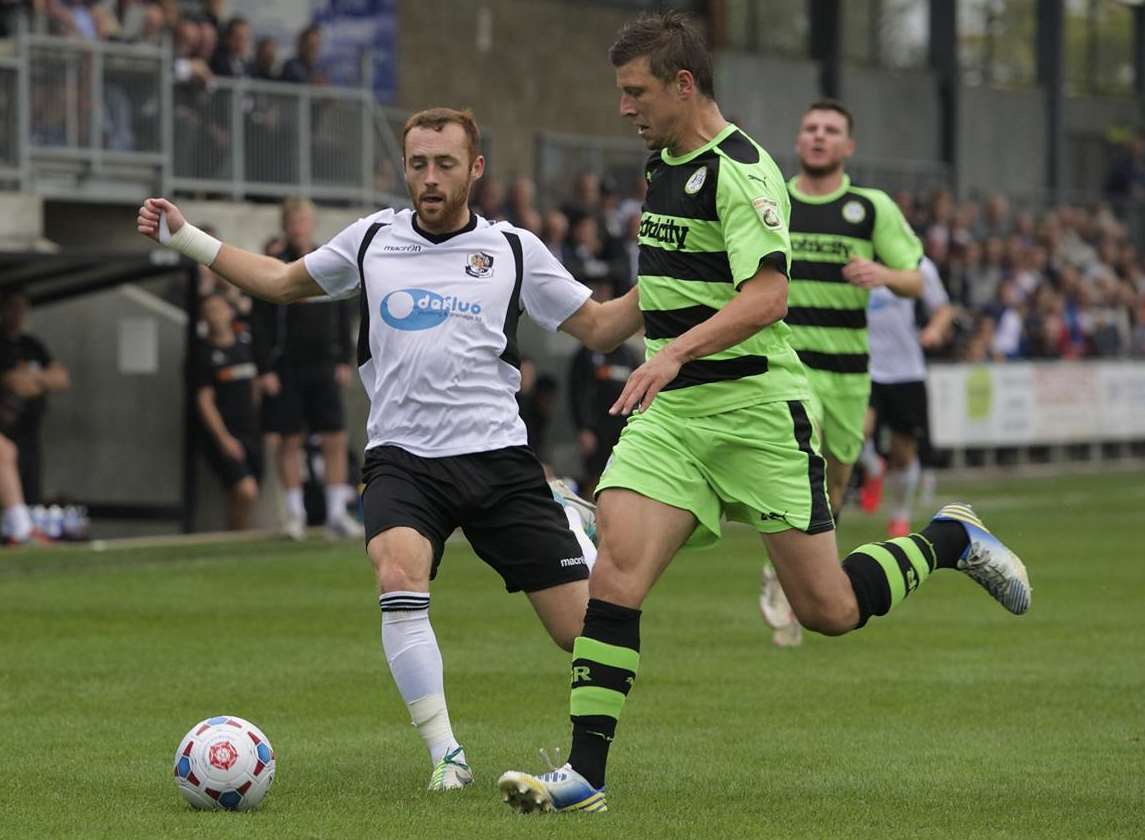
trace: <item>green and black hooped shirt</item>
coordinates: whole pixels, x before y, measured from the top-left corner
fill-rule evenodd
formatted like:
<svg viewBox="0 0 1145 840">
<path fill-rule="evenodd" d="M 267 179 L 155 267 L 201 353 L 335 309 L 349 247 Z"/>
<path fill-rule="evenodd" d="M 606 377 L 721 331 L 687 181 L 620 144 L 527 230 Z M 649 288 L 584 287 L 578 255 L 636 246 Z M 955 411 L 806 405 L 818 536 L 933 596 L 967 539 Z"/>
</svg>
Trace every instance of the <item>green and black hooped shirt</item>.
<svg viewBox="0 0 1145 840">
<path fill-rule="evenodd" d="M 869 291 L 847 283 L 841 271 L 852 255 L 875 260 L 894 270 L 916 269 L 923 255 L 923 246 L 892 199 L 880 190 L 853 186 L 845 174 L 841 186 L 834 192 L 819 197 L 800 193 L 794 177 L 787 184 L 791 205 L 790 235 L 792 258 L 786 322 L 792 333 L 791 343 L 806 367 L 814 372 L 816 382 L 828 377 L 831 389 L 845 394 L 869 391 L 868 356 L 869 349 L 866 313 Z"/>
<path fill-rule="evenodd" d="M 788 231 L 789 201 L 783 177 L 769 154 L 731 123 L 706 145 L 677 158 L 664 150 L 652 155 L 646 166 L 647 189 L 639 235 L 639 299 L 644 318 L 646 358 L 650 358 L 672 340 L 707 319 L 732 300 L 741 285 L 768 263 L 787 275 L 790 262 Z M 654 405 L 682 417 L 711 415 L 757 403 L 806 399 L 810 394 L 801 363 L 789 343 L 790 329 L 778 321 L 730 348 L 687 363 L 658 396 Z"/>
</svg>

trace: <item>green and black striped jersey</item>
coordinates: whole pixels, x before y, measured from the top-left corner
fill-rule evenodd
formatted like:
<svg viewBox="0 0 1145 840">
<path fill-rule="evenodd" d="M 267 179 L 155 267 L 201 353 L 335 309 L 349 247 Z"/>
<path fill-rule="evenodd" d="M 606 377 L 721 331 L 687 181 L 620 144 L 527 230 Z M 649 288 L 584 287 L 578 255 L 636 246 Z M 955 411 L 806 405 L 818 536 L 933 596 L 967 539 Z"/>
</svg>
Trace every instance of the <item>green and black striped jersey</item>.
<svg viewBox="0 0 1145 840">
<path fill-rule="evenodd" d="M 786 274 L 790 261 L 788 231 L 789 203 L 783 177 L 769 154 L 736 127 L 730 124 L 706 145 L 678 158 L 663 150 L 651 156 L 646 167 L 647 190 L 639 234 L 639 298 L 644 320 L 647 359 L 677 337 L 707 319 L 732 300 L 741 285 L 755 275 L 762 265 L 770 264 Z M 756 403 L 808 398 L 809 390 L 803 368 L 788 341 L 790 330 L 778 321 L 730 348 L 687 363 L 657 397 L 656 404 L 681 416 L 711 415 Z"/>
<path fill-rule="evenodd" d="M 795 177 L 786 184 L 792 205 L 790 227 L 792 258 L 786 322 L 792 331 L 792 345 L 807 368 L 829 374 L 840 391 L 858 391 L 869 389 L 868 360 L 869 347 L 866 314 L 869 291 L 847 283 L 841 270 L 853 255 L 876 260 L 895 270 L 916 269 L 923 255 L 923 247 L 892 198 L 880 190 L 853 186 L 846 174 L 839 189 L 827 195 L 813 196 L 798 192 Z"/>
</svg>

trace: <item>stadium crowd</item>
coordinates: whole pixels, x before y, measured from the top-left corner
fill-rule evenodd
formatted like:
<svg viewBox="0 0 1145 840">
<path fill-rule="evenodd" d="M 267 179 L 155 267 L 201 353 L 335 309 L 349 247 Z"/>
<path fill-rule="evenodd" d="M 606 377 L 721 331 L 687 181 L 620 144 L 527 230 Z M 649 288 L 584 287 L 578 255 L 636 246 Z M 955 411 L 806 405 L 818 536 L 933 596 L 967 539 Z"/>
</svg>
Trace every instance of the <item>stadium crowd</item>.
<svg viewBox="0 0 1145 840">
<path fill-rule="evenodd" d="M 1014 208 L 1004 195 L 958 201 L 949 191 L 940 190 L 924 197 L 902 192 L 895 197 L 937 266 L 959 314 L 947 344 L 934 354 L 943 360 L 966 361 L 1145 356 L 1145 254 L 1131 238 L 1128 223 L 1105 204 L 1082 206 L 1064 205 L 1040 212 Z M 567 200 L 538 201 L 532 180 L 518 177 L 507 192 L 491 178 L 475 193 L 476 210 L 487 218 L 505 219 L 534 231 L 579 280 L 610 295 L 626 292 L 635 277 L 640 197 L 622 194 L 607 180 L 589 172 L 578 177 Z"/>
<path fill-rule="evenodd" d="M 174 47 L 176 81 L 207 85 L 216 77 L 241 77 L 320 85 L 328 81 L 318 59 L 321 46 L 321 29 L 314 24 L 305 28 L 297 35 L 295 55 L 281 62 L 275 39 L 255 36 L 248 21 L 240 15 L 227 16 L 225 0 L 0 0 L 0 37 L 15 31 L 17 15 L 25 13 L 33 31 L 86 40 L 159 45 L 169 37 Z"/>
</svg>

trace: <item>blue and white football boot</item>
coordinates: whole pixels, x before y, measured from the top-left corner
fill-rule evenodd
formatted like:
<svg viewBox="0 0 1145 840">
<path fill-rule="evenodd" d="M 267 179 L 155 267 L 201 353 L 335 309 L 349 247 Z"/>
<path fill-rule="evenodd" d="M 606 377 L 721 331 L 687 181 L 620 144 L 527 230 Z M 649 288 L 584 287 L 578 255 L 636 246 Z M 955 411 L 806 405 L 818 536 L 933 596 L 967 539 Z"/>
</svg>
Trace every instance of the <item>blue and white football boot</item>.
<svg viewBox="0 0 1145 840">
<path fill-rule="evenodd" d="M 604 789 L 594 787 L 567 763 L 561 767 L 538 776 L 518 771 L 509 771 L 503 774 L 497 782 L 504 802 L 521 813 L 544 812 L 574 812 L 597 813 L 608 811 Z"/>
<path fill-rule="evenodd" d="M 945 506 L 933 517 L 933 521 L 955 521 L 963 526 L 969 539 L 969 544 L 957 562 L 957 568 L 983 587 L 990 595 L 1012 613 L 1019 616 L 1030 608 L 1032 591 L 1026 568 L 1021 559 L 989 531 L 968 504 L 954 503 Z"/>
</svg>

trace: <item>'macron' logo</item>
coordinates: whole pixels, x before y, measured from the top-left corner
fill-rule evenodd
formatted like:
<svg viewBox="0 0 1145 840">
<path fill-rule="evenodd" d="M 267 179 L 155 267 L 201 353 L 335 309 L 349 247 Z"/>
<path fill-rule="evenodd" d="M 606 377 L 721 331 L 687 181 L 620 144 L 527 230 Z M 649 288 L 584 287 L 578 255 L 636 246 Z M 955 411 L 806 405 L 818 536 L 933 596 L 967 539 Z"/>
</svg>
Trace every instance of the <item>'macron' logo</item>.
<svg viewBox="0 0 1145 840">
<path fill-rule="evenodd" d="M 223 770 L 227 770 L 238 760 L 238 753 L 235 747 L 228 741 L 224 741 L 211 746 L 209 752 L 209 763 L 214 767 Z"/>
</svg>

